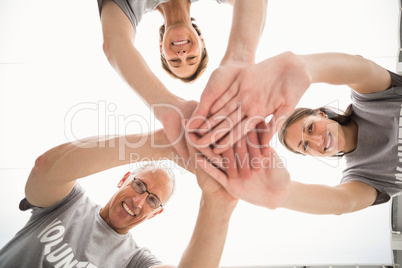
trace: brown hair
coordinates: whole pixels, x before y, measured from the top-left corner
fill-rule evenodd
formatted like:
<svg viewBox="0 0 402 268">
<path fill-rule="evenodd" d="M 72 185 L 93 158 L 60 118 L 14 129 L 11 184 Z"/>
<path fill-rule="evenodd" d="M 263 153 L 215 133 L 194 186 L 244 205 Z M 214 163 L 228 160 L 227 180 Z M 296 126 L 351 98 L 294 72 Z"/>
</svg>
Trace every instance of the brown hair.
<svg viewBox="0 0 402 268">
<path fill-rule="evenodd" d="M 195 73 L 189 77 L 185 78 L 178 77 L 178 76 L 171 71 L 168 64 L 166 59 L 162 53 L 160 55 L 161 63 L 162 67 L 171 77 L 176 78 L 182 81 L 183 82 L 188 83 L 194 81 L 200 77 L 201 75 L 206 69 L 209 59 L 209 57 L 206 48 L 204 47 L 202 51 L 201 60 L 199 65 Z M 163 24 L 159 29 L 159 38 L 160 42 L 162 42 L 165 31 L 165 25 Z M 198 27 L 195 23 L 192 23 L 192 25 L 196 31 L 198 35 L 201 35 L 201 32 Z M 191 18 L 191 21 L 194 21 L 194 18 Z"/>
<path fill-rule="evenodd" d="M 287 144 L 285 140 L 287 136 L 287 130 L 289 126 L 298 120 L 311 115 L 316 115 L 320 112 L 324 113 L 329 117 L 327 118 L 337 122 L 341 125 L 346 125 L 350 123 L 352 119 L 351 118 L 353 111 L 352 105 L 349 105 L 346 110 L 343 114 L 338 113 L 335 108 L 327 107 L 321 107 L 316 109 L 306 108 L 296 108 L 292 114 L 286 119 L 278 133 L 278 138 L 280 142 L 285 148 L 294 153 L 300 154 L 300 152 L 295 151 Z M 345 154 L 342 152 L 339 153 L 333 156 L 337 157 L 341 157 Z"/>
</svg>

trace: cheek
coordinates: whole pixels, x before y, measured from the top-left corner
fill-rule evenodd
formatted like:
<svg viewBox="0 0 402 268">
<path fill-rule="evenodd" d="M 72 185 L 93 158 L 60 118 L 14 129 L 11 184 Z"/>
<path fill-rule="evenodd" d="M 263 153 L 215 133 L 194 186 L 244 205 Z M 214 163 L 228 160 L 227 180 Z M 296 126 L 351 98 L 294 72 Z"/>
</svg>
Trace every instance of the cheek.
<svg viewBox="0 0 402 268">
<path fill-rule="evenodd" d="M 320 121 L 315 123 L 316 131 L 320 133 L 325 132 L 332 131 L 330 130 L 331 128 L 330 124 L 326 124 L 322 122 L 321 123 Z"/>
</svg>

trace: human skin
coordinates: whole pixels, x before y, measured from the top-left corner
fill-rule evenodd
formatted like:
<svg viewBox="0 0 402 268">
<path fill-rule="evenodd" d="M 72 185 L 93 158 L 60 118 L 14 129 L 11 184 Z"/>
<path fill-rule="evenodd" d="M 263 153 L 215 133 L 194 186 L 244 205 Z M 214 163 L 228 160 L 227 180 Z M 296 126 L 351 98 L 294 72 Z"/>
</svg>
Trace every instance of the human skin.
<svg viewBox="0 0 402 268">
<path fill-rule="evenodd" d="M 290 180 L 290 175 L 282 165 L 269 166 L 268 168 L 252 169 L 251 164 L 241 168 L 250 170 L 246 179 L 240 179 L 207 165 L 201 167 L 223 185 L 228 192 L 237 197 L 254 204 L 272 209 L 281 207 L 312 214 L 340 214 L 354 212 L 365 208 L 373 204 L 377 196 L 377 190 L 367 184 L 356 181 L 351 181 L 334 186 L 330 186 L 314 184 L 305 184 Z M 286 77 L 288 71 L 291 75 L 299 71 L 305 73 L 309 78 L 310 83 L 326 83 L 336 85 L 348 85 L 351 89 L 363 94 L 385 91 L 391 85 L 391 79 L 387 70 L 371 61 L 358 56 L 349 55 L 341 53 L 325 53 L 306 55 L 296 55 L 287 51 L 283 56 L 302 64 L 296 70 L 292 64 L 282 66 L 281 77 Z M 328 142 L 328 129 L 337 135 L 339 139 L 330 142 L 331 155 L 339 150 L 351 151 L 355 146 L 354 140 L 356 132 L 352 123 L 350 127 L 343 127 L 339 130 L 337 124 L 324 120 L 323 128 L 318 128 L 320 135 L 315 141 L 311 140 L 314 153 L 323 152 Z M 270 163 L 281 163 L 278 154 L 268 146 L 261 152 L 259 157 Z M 300 124 L 289 130 L 298 137 L 292 142 L 292 146 L 297 146 L 303 139 L 301 135 L 302 124 Z M 239 147 L 235 146 L 233 154 L 237 151 L 251 150 L 249 147 Z M 301 88 L 293 87 L 294 91 L 300 90 L 305 91 L 304 84 Z M 263 144 L 264 140 L 259 136 L 259 144 Z M 308 132 L 304 141 L 309 140 Z M 266 66 L 275 67 L 268 64 Z M 303 66 L 302 70 L 298 69 Z"/>
</svg>

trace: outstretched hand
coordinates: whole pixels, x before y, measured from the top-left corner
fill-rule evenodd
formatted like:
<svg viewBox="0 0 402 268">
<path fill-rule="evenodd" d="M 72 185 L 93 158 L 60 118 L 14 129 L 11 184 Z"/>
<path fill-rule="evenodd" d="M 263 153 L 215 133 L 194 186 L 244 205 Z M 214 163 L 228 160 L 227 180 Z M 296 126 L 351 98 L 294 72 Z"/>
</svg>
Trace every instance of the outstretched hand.
<svg viewBox="0 0 402 268">
<path fill-rule="evenodd" d="M 196 131 L 203 136 L 195 143 L 199 146 L 215 145 L 214 152 L 220 154 L 232 146 L 251 130 L 257 128 L 264 129 L 261 136 L 261 142 L 268 147 L 269 142 L 286 117 L 292 112 L 302 96 L 311 84 L 311 78 L 300 58 L 288 51 L 254 65 L 248 66 L 239 72 L 235 72 L 235 79 L 231 82 L 223 79 L 223 87 L 218 87 L 219 77 L 211 78 L 201 97 L 201 101 L 190 120 L 186 128 L 187 131 Z M 271 115 L 273 116 L 266 126 L 265 119 Z"/>
<path fill-rule="evenodd" d="M 198 151 L 192 146 L 188 142 L 187 146 L 191 161 L 191 165 L 197 178 L 198 185 L 199 185 L 202 191 L 204 196 L 217 200 L 224 200 L 225 202 L 236 203 L 238 199 L 230 194 L 224 187 L 210 176 L 203 165 L 212 165 L 210 162 L 206 161 L 203 154 Z"/>
<path fill-rule="evenodd" d="M 207 173 L 211 176 L 218 182 L 233 196 L 255 205 L 266 207 L 272 209 L 274 209 L 282 205 L 288 196 L 289 192 L 290 176 L 284 165 L 284 164 L 273 148 L 269 147 L 268 150 L 268 154 L 262 158 L 261 168 L 254 169 L 249 166 L 240 168 L 240 169 L 252 171 L 243 176 L 241 175 L 234 178 L 229 176 L 221 170 L 216 168 L 204 159 L 202 164 L 198 165 Z M 245 155 L 243 147 L 234 153 L 239 153 L 239 158 Z"/>
<path fill-rule="evenodd" d="M 185 139 L 185 133 L 184 129 L 183 120 L 187 119 L 190 117 L 198 103 L 199 102 L 193 101 L 178 100 L 175 105 L 167 104 L 162 104 L 154 107 L 154 109 L 160 109 L 163 111 L 157 111 L 162 114 L 161 118 L 161 122 L 164 128 L 165 134 L 169 141 L 169 145 L 174 147 L 179 156 L 183 158 L 183 161 L 188 162 L 190 156 L 187 147 Z"/>
</svg>

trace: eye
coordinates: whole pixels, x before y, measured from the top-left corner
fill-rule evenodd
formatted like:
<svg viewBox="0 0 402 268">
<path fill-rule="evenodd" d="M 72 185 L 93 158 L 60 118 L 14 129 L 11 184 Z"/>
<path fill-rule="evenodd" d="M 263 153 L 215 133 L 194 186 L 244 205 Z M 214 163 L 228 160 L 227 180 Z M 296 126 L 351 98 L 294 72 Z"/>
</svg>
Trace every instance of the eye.
<svg viewBox="0 0 402 268">
<path fill-rule="evenodd" d="M 146 187 L 145 186 L 142 182 L 138 180 L 134 180 L 133 185 L 135 187 L 138 192 L 142 192 L 142 193 L 146 191 Z"/>
<path fill-rule="evenodd" d="M 170 60 L 170 62 L 178 62 L 180 60 L 176 59 L 172 59 L 174 60 Z"/>
<path fill-rule="evenodd" d="M 151 207 L 156 208 L 159 206 L 159 201 L 157 197 L 153 195 L 149 195 L 148 198 L 148 202 Z"/>
<path fill-rule="evenodd" d="M 308 148 L 308 142 L 306 142 L 303 144 L 303 148 L 305 152 Z"/>
<path fill-rule="evenodd" d="M 308 128 L 308 132 L 311 133 L 312 132 L 313 124 L 311 124 Z"/>
<path fill-rule="evenodd" d="M 196 56 L 191 56 L 193 57 L 189 57 L 186 59 L 191 60 L 192 60 L 196 58 Z"/>
</svg>

